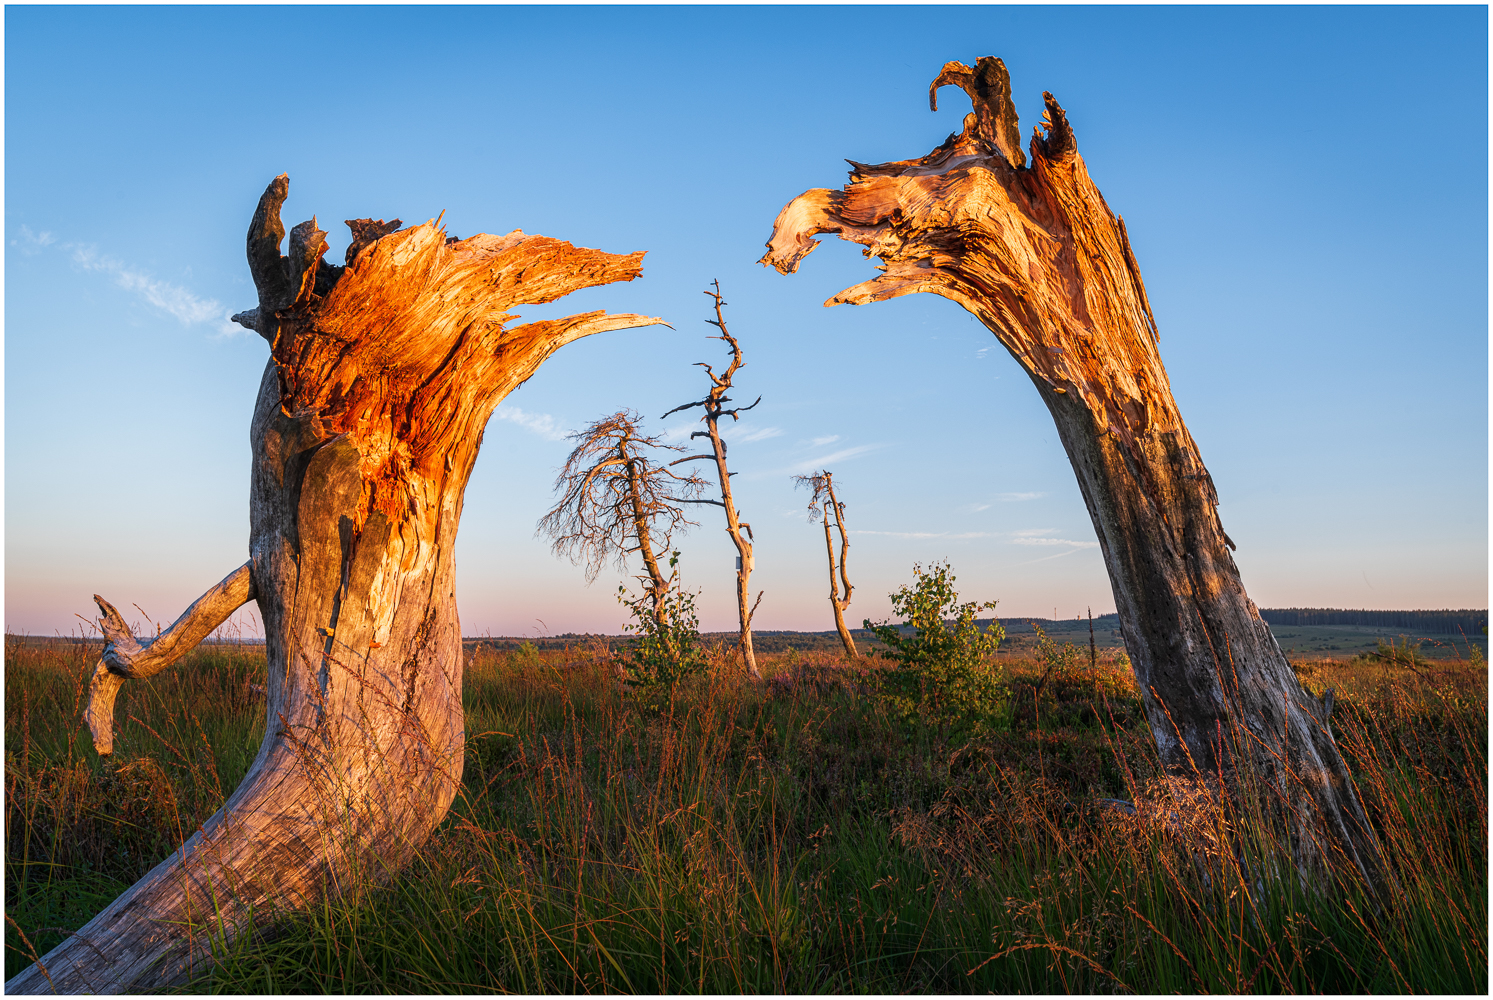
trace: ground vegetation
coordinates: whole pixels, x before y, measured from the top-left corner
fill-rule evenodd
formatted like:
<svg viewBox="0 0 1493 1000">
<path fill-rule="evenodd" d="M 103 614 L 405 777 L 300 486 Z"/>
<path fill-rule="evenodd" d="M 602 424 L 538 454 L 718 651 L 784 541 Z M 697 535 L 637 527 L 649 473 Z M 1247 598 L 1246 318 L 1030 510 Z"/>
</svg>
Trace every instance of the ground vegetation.
<svg viewBox="0 0 1493 1000">
<path fill-rule="evenodd" d="M 1376 897 L 1347 863 L 1303 884 L 1268 804 L 1271 783 L 1244 784 L 1234 801 L 1191 800 L 1167 783 L 1129 667 L 1113 653 L 1070 655 L 1056 639 L 1047 656 L 1004 660 L 1005 726 L 943 739 L 929 726 L 908 726 L 878 693 L 886 658 L 793 651 L 763 655 L 764 684 L 748 682 L 725 649 L 706 647 L 706 669 L 676 685 L 658 711 L 641 712 L 606 643 L 578 641 L 560 649 L 469 644 L 462 692 L 469 734 L 462 784 L 451 813 L 397 878 L 355 877 L 309 911 L 284 906 L 260 934 L 223 945 L 189 988 L 206 992 L 988 992 L 1487 992 L 1487 676 L 1485 664 L 1444 658 L 1412 670 L 1386 659 L 1293 660 L 1296 676 L 1314 693 L 1337 690 L 1333 724 L 1398 891 Z M 245 775 L 264 730 L 263 649 L 241 644 L 205 644 L 175 670 L 123 690 L 115 754 L 95 755 L 80 716 L 97 644 L 6 640 L 6 975 L 15 975 L 181 844 Z"/>
</svg>

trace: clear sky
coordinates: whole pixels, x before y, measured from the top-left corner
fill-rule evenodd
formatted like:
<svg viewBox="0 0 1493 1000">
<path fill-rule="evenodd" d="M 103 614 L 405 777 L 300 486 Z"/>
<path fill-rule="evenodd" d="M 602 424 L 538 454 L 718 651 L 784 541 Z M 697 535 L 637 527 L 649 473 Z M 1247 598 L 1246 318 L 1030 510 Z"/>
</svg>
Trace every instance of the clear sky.
<svg viewBox="0 0 1493 1000">
<path fill-rule="evenodd" d="M 675 326 L 598 335 L 564 348 L 497 410 L 468 490 L 457 551 L 458 599 L 466 635 L 621 631 L 614 570 L 592 584 L 533 535 L 573 429 L 624 406 L 638 409 L 656 430 L 687 434 L 694 416 L 657 417 L 706 389 L 695 362 L 720 358 L 701 290 L 718 277 L 749 365 L 738 374 L 739 396 L 764 399 L 732 432 L 736 498 L 757 535 L 759 628 L 831 629 L 822 537 L 789 477 L 827 465 L 848 505 L 855 621 L 884 615 L 915 561 L 951 559 L 966 599 L 999 599 L 1002 616 L 1111 612 L 1114 600 L 1074 477 L 1035 389 L 991 334 L 948 300 L 920 295 L 872 306 L 821 308 L 826 297 L 873 274 L 857 247 L 830 239 L 790 278 L 756 265 L 777 210 L 804 189 L 844 184 L 847 158 L 872 163 L 923 155 L 958 128 L 969 100 L 950 87 L 931 114 L 926 87 L 946 60 L 1000 55 L 1009 67 L 1024 136 L 1039 119 L 1044 88 L 1065 106 L 1092 176 L 1127 224 L 1152 301 L 1175 395 L 1213 476 L 1247 589 L 1260 607 L 1488 607 L 1487 14 L 1485 7 L 817 8 L 7 7 L 5 14 L 5 627 L 33 633 L 70 632 L 96 592 L 164 624 L 247 557 L 248 424 L 267 345 L 225 318 L 256 303 L 242 242 L 258 194 L 281 171 L 292 178 L 286 226 L 317 214 L 340 260 L 349 217 L 434 219 L 459 236 L 521 229 L 612 251 L 648 250 L 643 279 L 575 295 L 525 318 L 602 308 L 664 316 Z M 685 583 L 699 591 L 705 629 L 734 628 L 733 549 L 710 508 L 682 546 Z"/>
</svg>

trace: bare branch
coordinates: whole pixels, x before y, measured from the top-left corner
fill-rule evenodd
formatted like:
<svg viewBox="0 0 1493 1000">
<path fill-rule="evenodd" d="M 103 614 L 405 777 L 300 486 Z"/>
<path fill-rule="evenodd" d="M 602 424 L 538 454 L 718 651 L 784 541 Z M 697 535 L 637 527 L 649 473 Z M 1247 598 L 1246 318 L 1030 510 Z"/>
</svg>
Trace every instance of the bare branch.
<svg viewBox="0 0 1493 1000">
<path fill-rule="evenodd" d="M 735 419 L 739 419 L 738 413 L 746 412 L 754 408 L 762 401 L 760 395 L 757 400 L 749 406 L 730 410 L 725 410 L 721 411 L 721 415 L 730 415 Z"/>
<path fill-rule="evenodd" d="M 688 403 L 674 408 L 662 415 L 661 420 L 674 413 L 689 409 L 698 406 L 708 406 L 710 401 L 709 399 Z"/>
</svg>

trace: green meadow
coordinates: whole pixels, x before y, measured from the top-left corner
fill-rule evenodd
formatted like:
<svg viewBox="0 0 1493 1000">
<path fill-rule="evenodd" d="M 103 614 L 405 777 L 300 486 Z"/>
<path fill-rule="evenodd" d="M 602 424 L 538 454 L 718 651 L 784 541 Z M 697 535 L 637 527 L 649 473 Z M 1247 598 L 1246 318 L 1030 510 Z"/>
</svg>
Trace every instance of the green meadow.
<svg viewBox="0 0 1493 1000">
<path fill-rule="evenodd" d="M 765 684 L 748 683 L 725 648 L 713 647 L 706 671 L 645 704 L 619 682 L 613 652 L 602 641 L 545 648 L 469 643 L 464 693 L 468 738 L 463 792 L 445 823 L 403 871 L 366 871 L 309 911 L 273 912 L 264 933 L 222 945 L 188 990 L 231 993 L 672 992 L 1402 992 L 1487 993 L 1487 671 L 1480 647 L 1407 661 L 1384 655 L 1292 658 L 1310 690 L 1337 689 L 1333 728 L 1380 836 L 1393 884 L 1375 892 L 1343 869 L 1299 875 L 1272 817 L 1269 788 L 1245 784 L 1226 801 L 1179 800 L 1163 778 L 1128 665 L 1112 642 L 1088 648 L 1086 622 L 1071 646 L 1007 644 L 998 661 L 999 711 L 990 725 L 948 732 L 908 724 L 877 693 L 882 660 L 791 648 L 761 656 Z M 7 637 L 5 650 L 6 978 L 51 948 L 172 851 L 222 803 L 249 767 L 264 728 L 262 646 L 207 645 L 164 674 L 122 689 L 114 756 L 96 756 L 80 717 L 98 645 Z"/>
</svg>

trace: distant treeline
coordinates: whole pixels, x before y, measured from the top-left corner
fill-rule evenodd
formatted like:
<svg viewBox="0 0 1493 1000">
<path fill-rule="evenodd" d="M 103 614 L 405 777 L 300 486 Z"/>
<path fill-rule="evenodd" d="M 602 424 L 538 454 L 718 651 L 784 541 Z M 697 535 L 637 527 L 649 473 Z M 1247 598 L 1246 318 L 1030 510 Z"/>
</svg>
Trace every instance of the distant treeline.
<svg viewBox="0 0 1493 1000">
<path fill-rule="evenodd" d="M 1488 611 L 1484 609 L 1389 611 L 1306 608 L 1261 609 L 1260 614 L 1270 626 L 1312 626 L 1349 625 L 1393 628 L 1422 633 L 1481 635 L 1488 621 Z"/>
</svg>

